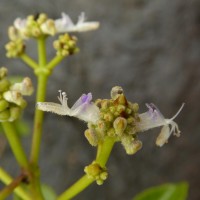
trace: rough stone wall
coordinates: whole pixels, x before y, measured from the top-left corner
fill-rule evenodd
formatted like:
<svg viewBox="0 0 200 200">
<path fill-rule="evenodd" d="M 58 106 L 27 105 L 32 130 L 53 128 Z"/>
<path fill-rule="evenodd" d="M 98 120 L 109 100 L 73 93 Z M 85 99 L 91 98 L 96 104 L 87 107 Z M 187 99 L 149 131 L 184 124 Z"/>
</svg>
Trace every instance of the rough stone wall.
<svg viewBox="0 0 200 200">
<path fill-rule="evenodd" d="M 81 0 L 66 1 L 62 0 L 34 0 L 0 0 L 0 46 L 1 64 L 8 67 L 12 75 L 19 74 L 33 76 L 32 72 L 21 62 L 15 59 L 11 60 L 5 57 L 4 45 L 7 41 L 7 28 L 16 17 L 24 17 L 29 14 L 45 12 L 52 18 L 58 18 L 63 10 L 75 20 L 81 11 L 85 11 L 89 19 L 101 21 L 101 28 L 97 31 L 78 35 L 81 52 L 75 56 L 63 61 L 50 79 L 48 86 L 47 97 L 48 101 L 56 101 L 57 91 L 61 89 L 67 92 L 72 104 L 82 93 L 92 91 L 94 98 L 109 98 L 109 93 L 112 86 L 121 85 L 124 89 L 129 100 L 139 102 L 141 112 L 145 111 L 144 102 L 154 102 L 166 117 L 171 117 L 178 109 L 183 101 L 187 104 L 176 120 L 183 133 L 179 139 L 172 137 L 164 148 L 159 148 L 154 145 L 155 138 L 159 131 L 158 129 L 142 133 L 143 147 L 135 156 L 127 156 L 120 144 L 116 146 L 108 164 L 109 172 L 109 178 L 103 186 L 92 185 L 75 199 L 94 199 L 98 200 L 107 199 L 128 199 L 147 187 L 167 182 L 176 182 L 184 180 L 188 181 L 190 185 L 190 200 L 200 200 L 200 176 L 199 172 L 200 164 L 200 147 L 199 143 L 200 139 L 200 79 L 200 0 L 151 0 L 103 0 L 99 1 Z M 58 194 L 76 180 L 83 172 L 84 166 L 90 163 L 94 157 L 96 151 L 87 142 L 83 135 L 86 125 L 78 120 L 46 113 L 45 118 L 41 160 L 42 180 L 55 188 Z M 13 174 L 17 169 L 8 145 L 0 158 L 0 164 Z M 34 96 L 29 101 L 29 108 L 25 113 L 26 118 L 32 123 L 33 112 L 35 107 L 34 102 Z M 31 141 L 26 137 L 24 144 L 28 149 Z M 31 43 L 30 53 L 33 57 L 37 57 L 32 50 L 35 46 Z M 54 52 L 50 50 L 49 55 L 53 56 Z M 0 136 L 2 142 L 4 137 Z"/>
</svg>

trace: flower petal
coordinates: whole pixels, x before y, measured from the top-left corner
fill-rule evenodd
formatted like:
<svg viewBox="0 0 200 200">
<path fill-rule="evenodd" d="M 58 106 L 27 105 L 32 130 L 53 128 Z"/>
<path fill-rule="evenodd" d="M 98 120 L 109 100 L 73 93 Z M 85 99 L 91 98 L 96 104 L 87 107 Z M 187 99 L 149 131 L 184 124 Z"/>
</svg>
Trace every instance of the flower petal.
<svg viewBox="0 0 200 200">
<path fill-rule="evenodd" d="M 85 94 L 82 95 L 75 103 L 70 110 L 69 106 L 68 108 L 66 93 L 59 90 L 60 95 L 59 96 L 58 98 L 61 104 L 54 103 L 50 102 L 38 102 L 37 104 L 37 108 L 40 110 L 44 111 L 51 112 L 61 115 L 66 115 L 76 117 L 87 122 L 90 122 L 95 123 L 99 118 L 99 109 L 92 101 L 91 103 L 92 98 L 92 94 L 91 93 Z"/>
</svg>

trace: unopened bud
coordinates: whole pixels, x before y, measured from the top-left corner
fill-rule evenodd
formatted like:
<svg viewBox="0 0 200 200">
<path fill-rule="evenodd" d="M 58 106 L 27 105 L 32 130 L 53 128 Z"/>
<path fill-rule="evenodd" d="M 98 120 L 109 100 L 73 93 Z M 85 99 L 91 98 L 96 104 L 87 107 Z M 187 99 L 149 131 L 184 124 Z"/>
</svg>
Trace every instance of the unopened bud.
<svg viewBox="0 0 200 200">
<path fill-rule="evenodd" d="M 122 117 L 117 117 L 119 118 L 116 118 L 113 124 L 113 126 L 117 135 L 121 136 L 126 128 L 127 126 L 127 120 L 126 119 Z"/>
<path fill-rule="evenodd" d="M 127 101 L 125 96 L 122 94 L 120 95 L 119 95 L 118 99 L 117 97 L 118 104 L 127 105 Z"/>
<path fill-rule="evenodd" d="M 52 36 L 56 34 L 56 30 L 55 25 L 53 20 L 50 19 L 48 20 L 44 23 L 41 25 L 41 29 L 44 34 L 52 35 Z"/>
<path fill-rule="evenodd" d="M 0 92 L 3 92 L 8 90 L 10 85 L 10 83 L 8 79 L 4 78 L 1 80 L 0 81 Z"/>
<path fill-rule="evenodd" d="M 11 90 L 19 92 L 23 95 L 28 95 L 28 96 L 32 94 L 34 89 L 33 90 L 33 86 L 30 78 L 29 77 L 25 77 L 21 83 L 17 83 L 13 84 L 10 88 Z"/>
<path fill-rule="evenodd" d="M 21 113 L 21 109 L 18 107 L 11 107 L 10 110 L 10 116 L 9 121 L 13 121 L 19 118 Z"/>
<path fill-rule="evenodd" d="M 92 146 L 97 146 L 98 142 L 98 139 L 97 135 L 96 135 L 94 130 L 88 129 L 87 129 L 84 134 L 85 134 L 85 136 L 89 142 Z"/>
<path fill-rule="evenodd" d="M 1 112 L 0 113 L 0 122 L 2 122 L 7 121 L 10 117 L 10 113 L 9 109 L 7 109 Z"/>
<path fill-rule="evenodd" d="M 94 178 L 99 175 L 102 171 L 102 168 L 98 163 L 94 162 L 93 163 L 85 167 L 84 172 L 89 176 L 87 177 Z"/>
<path fill-rule="evenodd" d="M 16 91 L 7 91 L 3 93 L 3 95 L 4 99 L 8 101 L 9 102 L 14 103 L 18 105 L 22 108 L 23 108 L 25 107 L 27 103 L 26 102 L 23 98 L 21 94 L 22 93 L 20 93 Z"/>
<path fill-rule="evenodd" d="M 114 101 L 115 100 L 119 97 L 119 95 L 123 94 L 123 90 L 122 87 L 118 86 L 116 86 L 112 88 L 111 93 L 111 97 Z"/>
<path fill-rule="evenodd" d="M 84 170 L 86 174 L 87 174 L 89 178 L 95 179 L 97 184 L 100 185 L 104 184 L 102 183 L 107 179 L 108 175 L 108 172 L 107 174 L 106 168 L 102 168 L 98 163 L 94 162 L 88 166 L 86 166 Z"/>
<path fill-rule="evenodd" d="M 0 100 L 0 112 L 1 112 L 6 109 L 9 105 L 9 103 L 5 100 L 1 99 L 3 100 Z"/>
<path fill-rule="evenodd" d="M 124 137 L 122 140 L 122 143 L 126 151 L 126 152 L 128 155 L 132 155 L 136 153 L 136 152 L 142 148 L 142 142 L 139 140 L 135 139 L 130 136 L 126 137 L 128 136 Z"/>
<path fill-rule="evenodd" d="M 7 69 L 5 67 L 1 67 L 0 70 L 0 79 L 2 79 L 7 76 Z"/>
</svg>

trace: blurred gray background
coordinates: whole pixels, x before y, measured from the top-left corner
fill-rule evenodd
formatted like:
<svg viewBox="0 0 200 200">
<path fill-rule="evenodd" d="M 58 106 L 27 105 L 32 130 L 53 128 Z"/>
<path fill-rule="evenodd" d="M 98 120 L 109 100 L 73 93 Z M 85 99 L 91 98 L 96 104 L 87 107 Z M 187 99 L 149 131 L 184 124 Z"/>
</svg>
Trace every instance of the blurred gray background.
<svg viewBox="0 0 200 200">
<path fill-rule="evenodd" d="M 24 18 L 30 14 L 45 12 L 52 18 L 59 18 L 62 11 L 67 12 L 75 22 L 79 14 L 84 10 L 89 20 L 100 21 L 101 27 L 98 31 L 76 34 L 81 52 L 63 61 L 55 70 L 48 83 L 47 100 L 56 102 L 59 88 L 66 91 L 69 97 L 70 106 L 83 93 L 92 91 L 94 98 L 109 98 L 110 89 L 116 85 L 122 86 L 129 100 L 140 103 L 140 112 L 146 111 L 145 102 L 154 102 L 160 109 L 166 118 L 172 117 L 184 101 L 187 104 L 176 120 L 182 132 L 181 138 L 171 137 L 168 144 L 161 148 L 155 146 L 155 139 L 159 132 L 159 128 L 142 133 L 143 148 L 134 156 L 128 156 L 120 144 L 116 145 L 108 163 L 109 177 L 103 186 L 98 186 L 94 184 L 74 199 L 89 200 L 87 199 L 106 200 L 118 199 L 129 200 L 145 188 L 163 183 L 170 182 L 188 181 L 190 185 L 189 200 L 200 200 L 200 150 L 199 146 L 200 142 L 200 80 L 200 0 L 194 0 L 108 0 L 95 1 L 91 0 L 75 0 L 71 1 L 63 0 L 9 0 L 0 0 L 0 28 L 0 56 L 1 65 L 8 66 L 10 75 L 18 75 L 31 76 L 35 85 L 36 81 L 31 70 L 22 62 L 16 59 L 6 59 L 4 46 L 7 41 L 7 27 L 12 24 L 16 17 Z M 95 149 L 89 145 L 83 134 L 86 124 L 74 118 L 62 117 L 49 113 L 45 113 L 44 131 L 40 162 L 42 173 L 42 181 L 55 188 L 58 194 L 75 181 L 83 174 L 83 168 L 95 158 Z M 0 134 L 0 165 L 6 168 L 12 175 L 16 175 L 18 170 L 8 144 L 4 148 L 5 138 Z M 28 98 L 29 105 L 24 114 L 31 127 L 35 105 L 34 96 Z M 36 58 L 35 49 L 35 43 L 31 41 L 27 50 L 31 56 Z M 30 140 L 30 135 L 24 139 L 24 145 L 29 152 Z M 49 41 L 49 58 L 53 57 L 55 52 L 51 47 L 51 41 Z"/>
</svg>

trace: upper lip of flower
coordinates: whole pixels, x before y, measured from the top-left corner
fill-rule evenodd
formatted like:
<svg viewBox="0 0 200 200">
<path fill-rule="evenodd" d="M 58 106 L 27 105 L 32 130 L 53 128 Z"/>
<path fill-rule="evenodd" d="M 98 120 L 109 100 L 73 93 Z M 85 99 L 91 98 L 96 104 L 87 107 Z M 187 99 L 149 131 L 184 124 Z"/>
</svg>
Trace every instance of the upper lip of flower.
<svg viewBox="0 0 200 200">
<path fill-rule="evenodd" d="M 67 104 L 68 99 L 66 93 L 59 90 L 59 94 L 58 98 L 61 104 L 49 102 L 38 102 L 37 104 L 37 108 L 40 110 L 52 112 L 57 114 L 64 115 L 73 116 L 83 120 L 87 122 L 90 122 L 95 123 L 99 118 L 99 108 L 92 102 L 92 95 L 91 93 L 85 94 L 82 95 L 75 103 L 71 108 L 71 110 L 68 106 L 68 102 Z"/>
<path fill-rule="evenodd" d="M 94 30 L 98 28 L 100 23 L 95 21 L 85 22 L 85 14 L 83 11 L 81 14 L 78 18 L 78 20 L 76 24 L 74 24 L 69 16 L 63 12 L 61 15 L 63 17 L 56 20 L 55 21 L 55 25 L 57 32 L 61 33 L 64 32 L 81 32 Z"/>
</svg>

